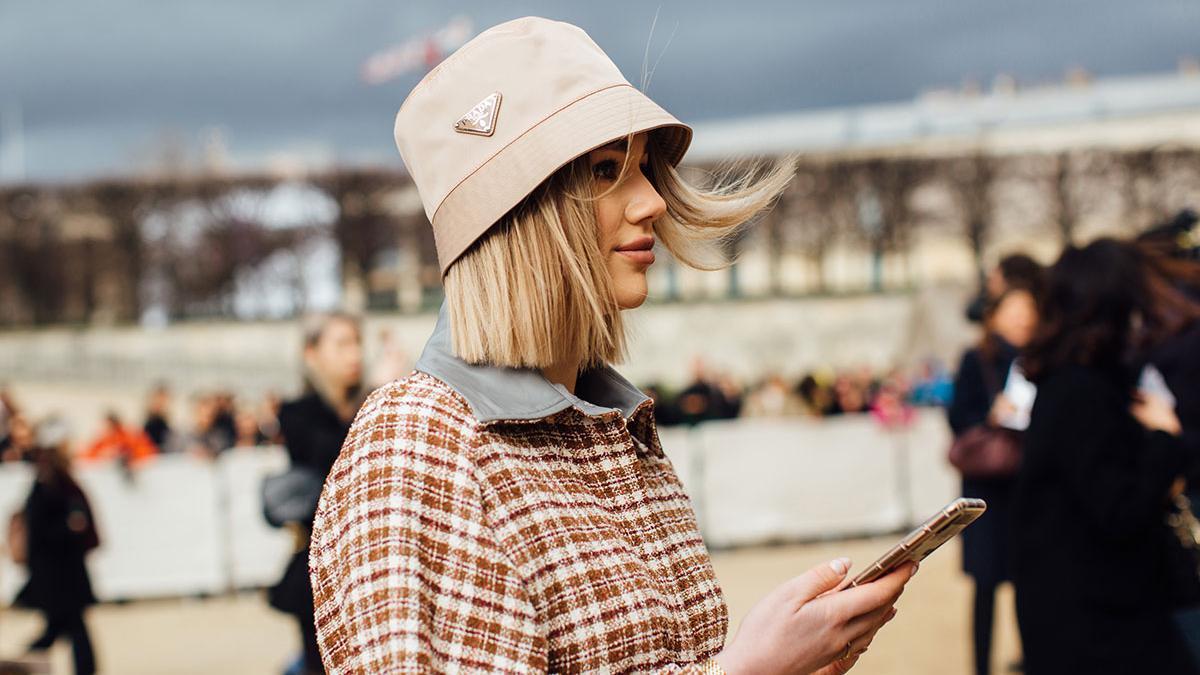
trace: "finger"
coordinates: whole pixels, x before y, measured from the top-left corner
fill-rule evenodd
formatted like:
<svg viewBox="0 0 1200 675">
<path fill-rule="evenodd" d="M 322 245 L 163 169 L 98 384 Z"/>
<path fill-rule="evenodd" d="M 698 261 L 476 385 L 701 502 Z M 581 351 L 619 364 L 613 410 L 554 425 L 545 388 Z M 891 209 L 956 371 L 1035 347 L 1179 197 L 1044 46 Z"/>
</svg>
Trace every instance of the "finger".
<svg viewBox="0 0 1200 675">
<path fill-rule="evenodd" d="M 862 653 L 871 645 L 876 634 L 896 616 L 897 611 L 894 607 L 890 607 L 865 617 L 861 617 L 846 626 L 846 639 L 853 645 L 852 652 L 857 653 Z"/>
<path fill-rule="evenodd" d="M 854 618 L 845 625 L 848 641 L 854 641 L 867 635 L 872 634 L 886 623 L 895 608 L 891 606 L 885 606 L 871 612 Z"/>
<path fill-rule="evenodd" d="M 835 661 L 831 664 L 833 671 L 836 675 L 843 675 L 851 670 L 857 662 L 860 657 L 856 655 L 845 659 L 840 659 Z"/>
<path fill-rule="evenodd" d="M 848 574 L 834 587 L 826 591 L 817 597 L 823 597 L 827 595 L 839 592 L 849 587 L 853 582 L 853 575 Z"/>
<path fill-rule="evenodd" d="M 851 564 L 849 558 L 839 558 L 832 561 L 814 567 L 784 584 L 792 596 L 801 603 L 805 603 L 825 592 L 834 588 L 845 578 Z"/>
<path fill-rule="evenodd" d="M 872 644 L 875 636 L 878 632 L 888 621 L 891 608 L 884 609 L 866 616 L 858 618 L 845 626 L 839 638 L 840 642 L 851 644 L 851 654 L 862 654 Z"/>
<path fill-rule="evenodd" d="M 832 661 L 827 665 L 814 673 L 812 675 L 843 675 L 852 669 L 859 659 L 858 654 L 844 659 L 837 659 Z"/>
<path fill-rule="evenodd" d="M 845 590 L 821 599 L 834 605 L 833 610 L 847 622 L 856 617 L 870 613 L 882 607 L 894 605 L 902 592 L 906 583 L 910 580 L 917 566 L 913 562 L 904 565 L 875 581 Z"/>
</svg>

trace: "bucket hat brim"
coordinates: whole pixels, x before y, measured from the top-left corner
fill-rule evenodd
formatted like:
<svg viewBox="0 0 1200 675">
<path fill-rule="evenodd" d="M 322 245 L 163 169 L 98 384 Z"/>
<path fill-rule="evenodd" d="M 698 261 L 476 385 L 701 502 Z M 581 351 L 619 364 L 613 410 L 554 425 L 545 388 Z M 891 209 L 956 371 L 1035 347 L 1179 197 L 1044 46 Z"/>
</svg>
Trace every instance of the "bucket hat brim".
<svg viewBox="0 0 1200 675">
<path fill-rule="evenodd" d="M 674 166 L 681 161 L 692 139 L 692 130 L 631 85 L 624 83 L 611 85 L 582 96 L 550 114 L 503 147 L 469 173 L 451 189 L 431 218 L 442 276 L 471 245 L 547 178 L 580 155 L 629 135 L 662 128 L 663 142 L 655 148 Z M 470 189 L 459 189 L 469 184 Z"/>
</svg>

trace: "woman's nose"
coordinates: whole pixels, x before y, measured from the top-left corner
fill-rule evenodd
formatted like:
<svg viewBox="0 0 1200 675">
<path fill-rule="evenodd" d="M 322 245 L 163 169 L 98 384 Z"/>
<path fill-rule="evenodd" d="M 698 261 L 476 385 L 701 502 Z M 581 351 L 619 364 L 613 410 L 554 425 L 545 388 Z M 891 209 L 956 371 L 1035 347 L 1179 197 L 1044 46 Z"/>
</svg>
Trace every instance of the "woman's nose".
<svg viewBox="0 0 1200 675">
<path fill-rule="evenodd" d="M 662 197 L 648 179 L 640 173 L 630 187 L 631 194 L 625 210 L 626 220 L 632 224 L 638 224 L 655 221 L 666 212 L 666 204 Z"/>
</svg>

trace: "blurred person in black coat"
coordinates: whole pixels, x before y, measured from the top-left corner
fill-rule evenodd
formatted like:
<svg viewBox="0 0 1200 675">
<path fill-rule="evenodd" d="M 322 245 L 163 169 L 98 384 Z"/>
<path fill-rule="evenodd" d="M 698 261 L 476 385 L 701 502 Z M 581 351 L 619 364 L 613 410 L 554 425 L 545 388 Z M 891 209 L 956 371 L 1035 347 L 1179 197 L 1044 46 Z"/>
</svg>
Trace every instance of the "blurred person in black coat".
<svg viewBox="0 0 1200 675">
<path fill-rule="evenodd" d="M 1188 488 L 1194 506 L 1200 506 L 1200 321 L 1167 339 L 1150 354 L 1150 361 L 1157 367 L 1176 400 L 1176 411 L 1182 424 L 1184 441 L 1191 457 Z M 1146 255 L 1154 282 L 1172 286 L 1194 301 L 1200 303 L 1200 227 L 1195 211 L 1185 210 L 1166 223 L 1149 230 L 1138 237 L 1138 244 Z"/>
<path fill-rule="evenodd" d="M 1022 253 L 1015 253 L 1002 257 L 995 267 L 990 270 L 979 292 L 967 306 L 966 317 L 973 323 L 983 323 L 986 309 L 991 305 L 1010 288 L 1021 288 L 1029 291 L 1038 297 L 1044 282 L 1044 267 L 1030 256 Z"/>
<path fill-rule="evenodd" d="M 717 419 L 729 419 L 737 417 L 741 407 L 741 397 L 737 386 L 729 377 L 713 377 L 710 373 L 703 357 L 697 356 L 692 359 L 692 382 L 680 391 L 675 401 L 681 423 L 693 426 L 705 421 Z"/>
<path fill-rule="evenodd" d="M 30 652 L 45 652 L 62 636 L 71 640 L 75 674 L 89 675 L 96 670 L 93 648 L 84 618 L 84 609 L 96 601 L 85 564 L 85 555 L 99 544 L 91 510 L 85 495 L 71 474 L 65 425 L 54 419 L 39 424 L 37 446 L 35 450 L 36 478 L 22 512 L 22 518 L 26 535 L 26 562 L 29 574 L 27 582 L 16 597 L 16 604 L 41 611 L 45 621 L 44 632 L 29 646 Z"/>
<path fill-rule="evenodd" d="M 1018 616 L 1027 673 L 1191 674 L 1197 671 L 1171 615 L 1179 602 L 1180 589 L 1172 585 L 1173 552 L 1179 544 L 1165 522 L 1170 496 L 1183 488 L 1186 459 L 1179 420 L 1166 400 L 1135 390 L 1143 354 L 1198 315 L 1197 309 L 1171 288 L 1154 287 L 1147 279 L 1144 257 L 1132 244 L 1101 239 L 1083 248 L 1067 248 L 1052 269 L 1041 307 L 1039 329 L 1022 360 L 1028 375 L 1038 386 L 1014 500 L 1014 573 Z"/>
<path fill-rule="evenodd" d="M 1200 320 L 1171 336 L 1151 352 L 1149 360 L 1157 369 L 1175 401 L 1175 411 L 1180 421 L 1184 446 L 1189 457 L 1186 494 L 1193 514 L 1200 515 Z M 1195 212 L 1186 209 L 1167 223 L 1151 229 L 1136 239 L 1150 266 L 1150 277 L 1154 283 L 1175 289 L 1194 302 L 1200 303 L 1200 229 Z M 1176 619 L 1184 633 L 1189 635 L 1192 648 L 1200 661 L 1200 581 L 1189 570 L 1193 561 L 1185 554 L 1180 561 L 1180 585 L 1191 585 L 1190 601 L 1176 613 Z"/>
<path fill-rule="evenodd" d="M 344 314 L 330 314 L 311 318 L 305 327 L 304 344 L 305 393 L 300 397 L 282 404 L 279 413 L 279 425 L 291 463 L 311 470 L 323 478 L 327 476 L 340 451 L 355 414 L 362 402 L 363 362 L 360 325 L 355 318 Z M 313 598 L 308 569 L 308 539 L 312 525 L 310 521 L 296 524 L 297 541 L 296 552 L 286 567 L 283 577 L 269 592 L 271 605 L 296 617 L 302 636 L 306 673 L 324 673 L 316 640 Z"/>
<path fill-rule="evenodd" d="M 170 391 L 166 384 L 158 384 L 152 391 L 148 400 L 146 417 L 143 427 L 143 431 L 161 452 L 167 452 L 173 449 L 170 438 L 172 431 L 169 421 L 170 411 Z"/>
<path fill-rule="evenodd" d="M 947 412 L 949 424 L 957 438 L 979 425 L 996 426 L 998 421 L 1012 406 L 1003 393 L 1010 369 L 1019 353 L 1030 341 L 1037 324 L 1037 303 L 1031 291 L 1013 288 L 1004 293 L 986 309 L 984 319 L 985 333 L 979 345 L 964 352 L 955 381 L 952 400 Z M 974 580 L 973 623 L 974 661 L 976 674 L 989 673 L 995 597 L 999 584 L 1011 580 L 1009 566 L 1010 548 L 1009 525 L 1016 474 L 1005 476 L 962 478 L 962 493 L 964 497 L 984 499 L 988 505 L 986 513 L 962 533 L 963 569 Z"/>
</svg>

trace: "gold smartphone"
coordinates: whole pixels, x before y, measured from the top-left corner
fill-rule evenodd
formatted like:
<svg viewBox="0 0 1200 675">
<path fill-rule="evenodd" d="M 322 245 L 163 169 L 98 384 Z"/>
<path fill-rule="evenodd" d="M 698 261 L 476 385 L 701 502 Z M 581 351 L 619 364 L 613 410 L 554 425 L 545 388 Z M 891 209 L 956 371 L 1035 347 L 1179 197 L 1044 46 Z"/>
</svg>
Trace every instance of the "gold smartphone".
<svg viewBox="0 0 1200 675">
<path fill-rule="evenodd" d="M 952 502 L 911 532 L 891 549 L 853 579 L 848 586 L 852 587 L 871 582 L 885 575 L 906 562 L 920 562 L 943 544 L 958 534 L 985 512 L 987 505 L 982 499 L 960 498 Z"/>
</svg>

